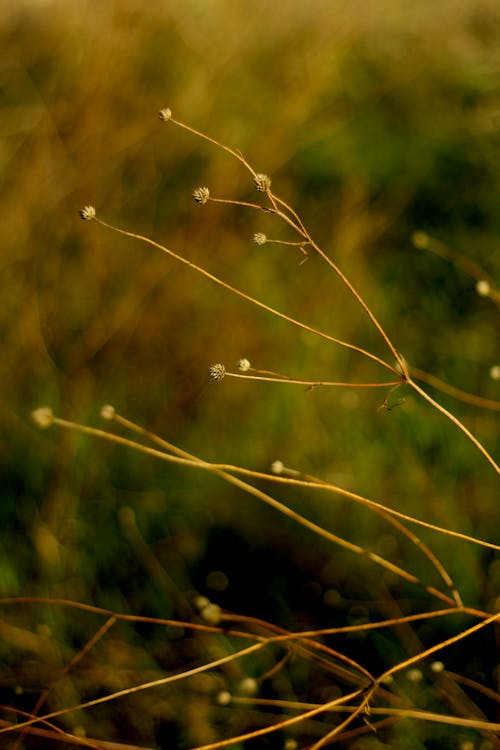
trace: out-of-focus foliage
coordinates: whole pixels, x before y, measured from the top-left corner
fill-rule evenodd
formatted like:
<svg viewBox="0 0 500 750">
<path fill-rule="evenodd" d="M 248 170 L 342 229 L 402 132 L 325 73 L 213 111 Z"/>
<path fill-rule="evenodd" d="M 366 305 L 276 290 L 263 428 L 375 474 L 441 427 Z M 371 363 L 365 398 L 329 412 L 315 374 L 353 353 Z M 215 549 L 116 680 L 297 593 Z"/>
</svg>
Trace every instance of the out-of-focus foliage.
<svg viewBox="0 0 500 750">
<path fill-rule="evenodd" d="M 491 276 L 498 275 L 500 220 L 500 5 L 493 0 L 442 0 L 438 2 L 282 0 L 273 8 L 267 1 L 58 2 L 0 3 L 1 171 L 2 238 L 0 258 L 1 416 L 0 593 L 60 596 L 133 612 L 182 617 L 195 592 L 216 596 L 225 608 L 271 619 L 286 627 L 325 622 L 334 610 L 324 592 L 340 589 L 345 613 L 376 590 L 378 574 L 360 575 L 350 556 L 323 543 L 311 545 L 304 532 L 237 491 L 204 476 L 55 430 L 40 434 L 28 419 L 31 408 L 47 403 L 66 418 L 95 423 L 103 403 L 204 458 L 266 469 L 275 459 L 441 525 L 491 539 L 500 524 L 496 478 L 487 463 L 452 425 L 412 396 L 391 411 L 379 411 L 381 392 L 317 389 L 233 380 L 209 381 L 208 366 L 218 360 L 230 367 L 247 356 L 255 367 L 316 380 L 375 381 L 386 376 L 375 364 L 266 315 L 149 247 L 79 221 L 78 208 L 91 203 L 105 220 L 152 237 L 276 308 L 385 357 L 384 345 L 337 278 L 314 256 L 300 266 L 301 255 L 294 247 L 253 244 L 254 231 L 285 240 L 296 239 L 272 218 L 222 205 L 195 206 L 191 189 L 206 184 L 215 197 L 255 199 L 249 175 L 225 153 L 156 117 L 159 109 L 169 105 L 175 117 L 240 150 L 256 168 L 272 176 L 274 190 L 296 208 L 313 235 L 367 299 L 409 362 L 465 390 L 498 399 L 498 384 L 488 374 L 499 358 L 497 308 L 475 292 L 475 280 L 446 260 L 412 245 L 413 232 L 423 231 L 479 264 Z M 283 492 L 282 499 L 336 532 L 405 563 L 407 550 L 380 521 L 341 500 Z M 470 605 L 489 607 L 498 594 L 498 570 L 487 553 L 422 533 L 451 569 Z M 437 397 L 457 414 L 493 453 L 497 448 L 497 415 L 441 396 Z M 58 612 L 51 626 L 62 642 L 83 639 L 79 620 Z M 142 543 L 154 554 L 169 576 L 153 576 Z M 211 572 L 222 571 L 229 582 L 224 591 L 210 590 Z M 129 533 L 127 509 L 133 509 L 142 542 Z M 394 597 L 412 598 L 416 593 L 395 585 Z M 428 568 L 419 558 L 413 563 L 417 576 Z"/>
</svg>

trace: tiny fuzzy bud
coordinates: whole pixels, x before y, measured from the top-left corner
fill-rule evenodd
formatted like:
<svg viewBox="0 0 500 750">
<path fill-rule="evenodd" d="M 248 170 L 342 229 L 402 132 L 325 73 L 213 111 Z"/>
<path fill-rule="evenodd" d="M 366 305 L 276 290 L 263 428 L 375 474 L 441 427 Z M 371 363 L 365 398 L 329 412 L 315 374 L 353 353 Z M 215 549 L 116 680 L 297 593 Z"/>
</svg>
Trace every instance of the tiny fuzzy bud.
<svg viewBox="0 0 500 750">
<path fill-rule="evenodd" d="M 255 175 L 254 180 L 254 185 L 258 191 L 265 192 L 270 189 L 271 185 L 271 179 L 265 174 L 260 173 Z"/>
<path fill-rule="evenodd" d="M 104 419 L 108 420 L 112 420 L 115 416 L 115 411 L 114 407 L 108 404 L 104 405 L 103 405 L 100 411 L 100 416 Z"/>
<path fill-rule="evenodd" d="M 194 603 L 195 607 L 200 611 L 207 607 L 210 603 L 210 601 L 207 597 L 200 595 L 195 598 Z"/>
<path fill-rule="evenodd" d="M 282 474 L 284 471 L 285 467 L 282 461 L 279 460 L 275 460 L 271 465 L 271 472 L 278 475 Z"/>
<path fill-rule="evenodd" d="M 172 116 L 172 112 L 171 112 L 170 108 L 164 108 L 160 110 L 158 114 L 159 118 L 162 122 L 166 122 L 170 120 Z"/>
<path fill-rule="evenodd" d="M 476 284 L 476 291 L 479 296 L 486 297 L 490 295 L 491 291 L 491 287 L 488 281 L 484 280 L 479 280 Z"/>
<path fill-rule="evenodd" d="M 241 680 L 239 684 L 239 692 L 247 696 L 252 696 L 257 692 L 258 688 L 258 682 L 254 678 L 248 677 Z"/>
<path fill-rule="evenodd" d="M 226 373 L 225 367 L 222 363 L 217 363 L 212 365 L 209 369 L 210 377 L 215 380 L 219 381 L 223 379 Z"/>
<path fill-rule="evenodd" d="M 253 237 L 253 241 L 258 245 L 262 245 L 266 243 L 267 241 L 267 236 L 263 233 L 255 233 Z"/>
<path fill-rule="evenodd" d="M 31 412 L 31 416 L 33 420 L 37 426 L 43 429 L 50 427 L 53 423 L 54 417 L 51 407 L 41 407 L 36 409 Z"/>
<path fill-rule="evenodd" d="M 444 665 L 442 661 L 434 661 L 431 665 L 431 670 L 435 673 L 439 673 L 443 672 L 444 668 Z"/>
<path fill-rule="evenodd" d="M 242 372 L 246 372 L 251 369 L 251 365 L 250 361 L 246 358 L 243 358 L 238 361 L 237 365 L 238 369 Z"/>
<path fill-rule="evenodd" d="M 208 605 L 201 610 L 200 615 L 204 621 L 211 625 L 218 625 L 221 619 L 221 609 L 219 605 L 213 603 L 209 603 Z"/>
<path fill-rule="evenodd" d="M 285 741 L 284 746 L 284 750 L 297 750 L 298 746 L 298 744 L 296 740 L 292 738 L 289 738 Z"/>
<path fill-rule="evenodd" d="M 427 249 L 430 243 L 429 240 L 429 236 L 424 232 L 420 231 L 416 231 L 412 236 L 412 241 L 415 247 L 419 249 Z"/>
<path fill-rule="evenodd" d="M 500 365 L 495 365 L 490 368 L 489 374 L 491 379 L 497 381 L 495 380 L 500 380 Z"/>
<path fill-rule="evenodd" d="M 94 207 L 90 205 L 88 205 L 79 211 L 79 213 L 82 219 L 88 221 L 94 219 L 96 215 L 96 212 Z"/>
<path fill-rule="evenodd" d="M 416 668 L 414 668 L 407 671 L 407 678 L 412 682 L 417 683 L 421 681 L 423 676 L 421 670 Z"/>
<path fill-rule="evenodd" d="M 196 203 L 200 205 L 204 205 L 209 200 L 210 194 L 208 187 L 197 187 L 193 192 L 193 196 Z"/>
<path fill-rule="evenodd" d="M 220 691 L 217 696 L 217 701 L 219 705 L 223 706 L 228 705 L 231 701 L 232 697 L 230 692 L 228 691 Z"/>
</svg>

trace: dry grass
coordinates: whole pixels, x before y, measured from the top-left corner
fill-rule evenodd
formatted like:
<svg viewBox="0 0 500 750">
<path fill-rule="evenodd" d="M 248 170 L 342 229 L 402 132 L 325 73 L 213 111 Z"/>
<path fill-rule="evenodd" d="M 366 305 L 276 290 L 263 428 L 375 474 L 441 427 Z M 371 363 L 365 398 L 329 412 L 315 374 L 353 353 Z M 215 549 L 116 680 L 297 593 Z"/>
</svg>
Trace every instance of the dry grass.
<svg viewBox="0 0 500 750">
<path fill-rule="evenodd" d="M 403 18 L 394 2 L 382 16 L 339 6 L 333 31 L 329 3 L 317 3 L 314 15 L 293 1 L 272 18 L 259 3 L 243 35 L 225 34 L 242 22 L 242 11 L 227 2 L 212 12 L 197 7 L 140 13 L 124 1 L 72 28 L 62 5 L 41 29 L 40 51 L 58 42 L 72 63 L 63 76 L 38 72 L 44 55 L 30 54 L 12 13 L 8 66 L 45 96 L 9 116 L 29 124 L 16 157 L 23 208 L 7 202 L 7 272 L 8 366 L 1 377 L 12 392 L 13 373 L 20 374 L 6 422 L 32 468 L 23 494 L 39 493 L 40 503 L 23 501 L 20 520 L 30 532 L 33 550 L 18 551 L 13 528 L 3 569 L 0 629 L 5 643 L 4 710 L 0 731 L 14 748 L 77 744 L 98 748 L 263 746 L 316 749 L 336 742 L 346 747 L 495 747 L 499 744 L 497 647 L 498 591 L 497 485 L 494 322 L 498 301 L 491 248 L 493 175 L 485 164 L 495 151 L 493 93 L 496 6 L 444 3 L 431 14 L 418 6 Z M 15 404 L 40 401 L 57 405 L 34 412 L 38 426 L 63 428 L 39 437 L 19 424 Z M 216 113 L 207 95 L 219 78 L 222 109 L 207 135 L 178 120 L 177 111 L 189 112 L 193 122 L 209 122 Z M 175 111 L 155 127 L 143 114 L 159 104 L 167 76 Z M 181 46 L 198 50 L 227 38 L 214 62 L 194 68 Z M 87 426 L 98 397 L 126 406 L 102 410 L 111 430 Z M 16 299 L 37 281 L 37 314 L 26 304 L 16 317 Z M 76 207 L 90 201 L 98 208 L 88 226 L 75 226 Z M 161 51 L 169 38 L 180 82 L 175 84 Z M 447 169 L 451 170 L 455 204 L 438 186 Z M 456 164 L 471 144 L 481 144 L 482 157 Z M 446 56 L 437 44 L 444 18 L 450 30 Z M 82 83 L 71 113 L 67 95 L 71 80 Z M 276 91 L 291 92 L 278 111 L 271 105 Z M 31 246 L 47 247 L 34 272 Z M 469 201 L 466 184 L 475 174 L 475 201 Z M 109 37 L 108 65 L 97 42 Z M 417 132 L 405 155 L 404 133 Z M 42 16 L 23 10 L 31 25 Z M 428 208 L 433 188 L 440 199 Z M 273 65 L 278 48 L 285 62 Z"/>
</svg>

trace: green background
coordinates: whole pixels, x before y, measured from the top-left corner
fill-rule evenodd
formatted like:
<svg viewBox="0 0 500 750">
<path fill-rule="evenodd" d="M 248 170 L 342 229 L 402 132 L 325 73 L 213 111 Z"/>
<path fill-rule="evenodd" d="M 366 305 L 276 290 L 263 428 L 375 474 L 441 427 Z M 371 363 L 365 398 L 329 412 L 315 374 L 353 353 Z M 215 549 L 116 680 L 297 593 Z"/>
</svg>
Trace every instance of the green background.
<svg viewBox="0 0 500 750">
<path fill-rule="evenodd" d="M 379 410 L 384 396 L 380 390 L 316 389 L 232 379 L 211 382 L 207 368 L 216 361 L 233 370 L 242 356 L 255 367 L 309 380 L 374 382 L 387 376 L 375 363 L 287 324 L 237 298 L 151 247 L 80 220 L 77 210 L 90 203 L 104 220 L 151 237 L 275 308 L 392 361 L 368 319 L 320 259 L 312 255 L 303 265 L 297 248 L 251 242 L 255 231 L 288 241 L 297 239 L 273 218 L 238 207 L 194 204 L 192 188 L 207 184 L 214 197 L 256 200 L 250 177 L 230 156 L 156 116 L 160 108 L 170 106 L 174 117 L 241 151 L 258 172 L 270 174 L 274 191 L 297 209 L 310 232 L 366 299 L 408 362 L 466 391 L 498 400 L 498 386 L 489 369 L 499 363 L 497 305 L 475 293 L 475 280 L 457 266 L 411 243 L 413 232 L 422 231 L 480 265 L 490 277 L 498 275 L 500 218 L 500 7 L 482 0 L 403 3 L 393 0 L 243 2 L 236 0 L 0 3 L 1 144 L 0 363 L 1 418 L 0 595 L 61 597 L 135 614 L 190 619 L 195 595 L 204 594 L 228 609 L 296 630 L 432 609 L 438 602 L 321 540 L 220 480 L 55 428 L 41 433 L 29 420 L 32 408 L 49 404 L 58 416 L 101 427 L 100 405 L 111 402 L 118 412 L 204 459 L 267 471 L 274 459 L 433 523 L 499 543 L 498 481 L 488 463 L 454 426 L 409 392 L 393 395 L 406 401 L 390 411 Z M 57 674 L 57 665 L 93 634 L 97 623 L 62 608 L 2 607 L 1 620 L 25 633 L 49 626 L 56 654 L 30 653 L 4 628 L 3 703 L 12 703 L 21 684 L 29 711 L 40 687 Z M 334 496 L 277 490 L 275 495 L 317 523 L 402 565 L 433 586 L 441 584 L 426 559 L 374 514 Z M 202 742 L 189 720 L 159 719 L 144 695 L 133 704 L 74 720 L 98 737 L 167 747 L 165 737 L 182 747 Z M 500 568 L 492 552 L 424 530 L 419 534 L 446 565 L 467 605 L 498 610 Z M 168 651 L 160 636 L 133 630 L 120 634 L 120 657 L 137 671 L 123 683 L 139 683 L 142 672 L 189 665 L 205 652 L 197 644 Z M 437 395 L 495 455 L 498 448 L 498 414 Z M 376 674 L 408 654 L 408 642 L 385 634 L 351 646 Z M 494 689 L 497 680 L 489 637 L 454 656 L 465 673 Z M 112 687 L 100 674 L 80 673 L 50 705 L 71 705 Z M 315 702 L 326 695 L 322 677 L 312 689 L 309 663 L 281 691 Z M 456 632 L 456 620 L 418 633 L 426 644 Z M 224 736 L 243 729 L 222 713 L 206 720 Z M 419 726 L 423 741 L 444 741 L 441 728 Z M 214 699 L 209 689 L 198 687 L 200 712 Z M 104 645 L 100 661 L 112 666 L 119 657 Z M 383 735 L 355 747 L 385 747 Z M 179 686 L 174 700 L 189 701 Z"/>
</svg>

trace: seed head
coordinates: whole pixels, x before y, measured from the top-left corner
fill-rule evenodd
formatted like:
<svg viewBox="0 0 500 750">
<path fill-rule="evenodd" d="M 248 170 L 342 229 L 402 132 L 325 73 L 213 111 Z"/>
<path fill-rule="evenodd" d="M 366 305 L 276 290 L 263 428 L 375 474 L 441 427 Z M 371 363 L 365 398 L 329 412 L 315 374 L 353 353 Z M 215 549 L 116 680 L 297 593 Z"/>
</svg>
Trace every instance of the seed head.
<svg viewBox="0 0 500 750">
<path fill-rule="evenodd" d="M 217 699 L 217 701 L 219 705 L 223 706 L 228 705 L 231 701 L 232 697 L 230 692 L 225 690 L 218 692 Z"/>
<path fill-rule="evenodd" d="M 208 187 L 197 187 L 193 192 L 193 196 L 196 202 L 200 205 L 204 205 L 209 200 L 210 194 Z"/>
<path fill-rule="evenodd" d="M 252 696 L 257 692 L 258 688 L 258 683 L 255 679 L 250 677 L 246 677 L 241 680 L 239 684 L 239 692 L 247 696 Z"/>
<path fill-rule="evenodd" d="M 220 363 L 216 363 L 209 367 L 210 377 L 217 381 L 219 381 L 223 379 L 226 373 L 225 366 Z"/>
<path fill-rule="evenodd" d="M 216 625 L 220 623 L 221 617 L 221 609 L 219 605 L 213 603 L 209 603 L 206 607 L 201 610 L 200 615 L 202 619 L 210 625 Z"/>
<path fill-rule="evenodd" d="M 170 120 L 172 116 L 172 112 L 171 112 L 170 108 L 164 108 L 160 110 L 158 114 L 159 118 L 162 122 L 166 122 Z"/>
<path fill-rule="evenodd" d="M 100 411 L 100 416 L 104 419 L 108 420 L 112 420 L 113 419 L 115 415 L 115 411 L 114 407 L 108 404 L 104 405 L 103 405 Z"/>
<path fill-rule="evenodd" d="M 254 180 L 254 184 L 257 190 L 262 192 L 266 192 L 270 189 L 271 185 L 271 179 L 265 174 L 260 173 L 255 175 Z"/>
<path fill-rule="evenodd" d="M 278 475 L 282 474 L 284 471 L 285 467 L 282 461 L 278 460 L 275 460 L 271 465 L 271 472 Z"/>
<path fill-rule="evenodd" d="M 441 673 L 444 669 L 445 667 L 443 662 L 441 661 L 434 661 L 431 665 L 431 670 L 435 673 Z"/>
<path fill-rule="evenodd" d="M 43 429 L 50 427 L 53 423 L 54 417 L 51 407 L 40 407 L 32 411 L 31 416 L 33 420 L 37 426 Z"/>
<path fill-rule="evenodd" d="M 265 234 L 261 233 L 255 233 L 253 237 L 253 241 L 258 245 L 262 245 L 266 243 L 267 242 L 267 238 Z"/>
<path fill-rule="evenodd" d="M 416 668 L 412 668 L 407 671 L 406 675 L 409 681 L 416 683 L 421 682 L 423 678 L 423 675 L 420 669 Z"/>
<path fill-rule="evenodd" d="M 251 369 L 251 365 L 250 361 L 246 358 L 243 358 L 238 361 L 237 365 L 238 369 L 242 372 L 246 372 Z"/>
<path fill-rule="evenodd" d="M 90 205 L 88 205 L 79 211 L 79 213 L 82 219 L 88 221 L 94 219 L 96 215 L 96 212 L 94 207 Z"/>
<path fill-rule="evenodd" d="M 485 297 L 489 296 L 491 291 L 491 287 L 488 281 L 484 280 L 479 280 L 476 284 L 476 291 L 479 296 Z"/>
<path fill-rule="evenodd" d="M 500 379 L 500 365 L 493 365 L 490 369 L 489 374 L 491 379 L 496 381 Z"/>
</svg>

